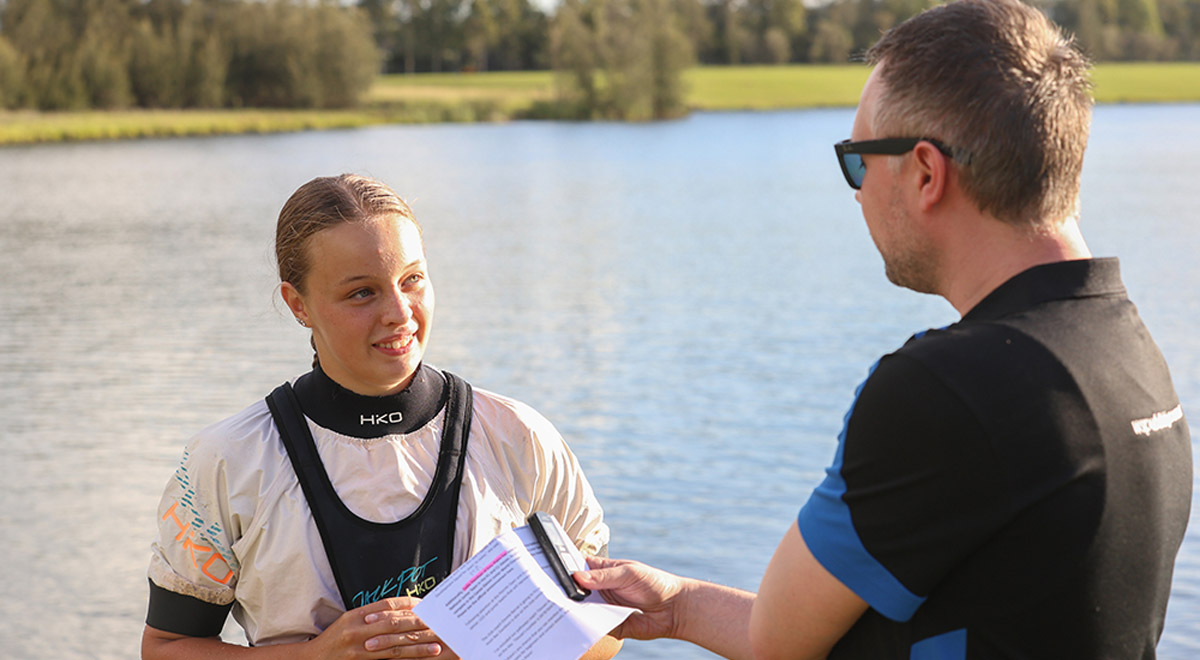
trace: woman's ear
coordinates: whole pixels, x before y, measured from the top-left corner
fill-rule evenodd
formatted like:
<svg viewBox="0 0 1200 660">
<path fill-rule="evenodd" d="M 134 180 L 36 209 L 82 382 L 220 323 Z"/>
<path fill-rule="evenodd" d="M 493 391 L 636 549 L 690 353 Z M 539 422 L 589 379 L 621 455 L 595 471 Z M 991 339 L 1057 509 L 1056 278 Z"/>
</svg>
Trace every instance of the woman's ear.
<svg viewBox="0 0 1200 660">
<path fill-rule="evenodd" d="M 299 323 L 307 327 L 311 325 L 305 309 L 303 298 L 299 291 L 289 282 L 283 282 L 280 287 L 280 292 L 283 299 Z"/>
</svg>

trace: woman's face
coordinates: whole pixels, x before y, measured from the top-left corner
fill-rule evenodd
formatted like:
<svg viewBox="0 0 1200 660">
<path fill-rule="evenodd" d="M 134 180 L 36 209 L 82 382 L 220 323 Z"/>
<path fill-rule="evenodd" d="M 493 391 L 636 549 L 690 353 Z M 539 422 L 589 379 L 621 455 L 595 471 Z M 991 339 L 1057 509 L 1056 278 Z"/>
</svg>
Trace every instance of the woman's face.
<svg viewBox="0 0 1200 660">
<path fill-rule="evenodd" d="M 429 277 L 420 235 L 414 223 L 398 214 L 361 222 L 345 222 L 314 234 L 308 241 L 307 256 L 310 269 L 303 283 L 303 295 L 291 283 L 282 283 L 282 295 L 296 317 L 312 328 L 318 358 L 325 373 L 342 386 L 359 394 L 375 396 L 397 393 L 408 385 L 422 360 L 427 345 L 434 308 L 434 292 Z"/>
</svg>

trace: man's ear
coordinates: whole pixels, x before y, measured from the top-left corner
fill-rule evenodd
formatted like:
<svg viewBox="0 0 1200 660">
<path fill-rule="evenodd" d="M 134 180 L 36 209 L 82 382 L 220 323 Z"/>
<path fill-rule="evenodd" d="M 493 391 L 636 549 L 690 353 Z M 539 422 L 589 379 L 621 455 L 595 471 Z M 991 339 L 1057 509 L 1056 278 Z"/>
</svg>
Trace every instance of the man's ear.
<svg viewBox="0 0 1200 660">
<path fill-rule="evenodd" d="M 932 210 L 945 196 L 948 179 L 950 175 L 949 158 L 931 143 L 922 141 L 917 144 L 912 153 L 913 160 L 919 180 L 918 203 L 921 210 L 926 212 Z"/>
</svg>

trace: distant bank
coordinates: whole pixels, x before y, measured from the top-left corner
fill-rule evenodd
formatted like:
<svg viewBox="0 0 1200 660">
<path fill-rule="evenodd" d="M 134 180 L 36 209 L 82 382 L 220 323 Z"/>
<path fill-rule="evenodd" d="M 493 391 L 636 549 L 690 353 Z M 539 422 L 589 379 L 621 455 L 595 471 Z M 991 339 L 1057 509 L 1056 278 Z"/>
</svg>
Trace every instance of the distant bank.
<svg viewBox="0 0 1200 660">
<path fill-rule="evenodd" d="M 483 73 L 396 75 L 379 77 L 361 108 L 350 110 L 164 110 L 94 111 L 72 113 L 0 112 L 0 145 L 64 141 L 279 132 L 359 127 L 376 124 L 493 121 L 550 116 L 555 94 L 555 73 L 548 71 Z M 690 107 L 698 111 L 763 110 L 854 106 L 869 69 L 860 65 L 799 65 L 791 66 L 701 67 L 687 73 Z M 1200 102 L 1200 62 L 1179 63 L 1106 63 L 1095 66 L 1095 95 L 1098 103 L 1161 103 Z"/>
</svg>

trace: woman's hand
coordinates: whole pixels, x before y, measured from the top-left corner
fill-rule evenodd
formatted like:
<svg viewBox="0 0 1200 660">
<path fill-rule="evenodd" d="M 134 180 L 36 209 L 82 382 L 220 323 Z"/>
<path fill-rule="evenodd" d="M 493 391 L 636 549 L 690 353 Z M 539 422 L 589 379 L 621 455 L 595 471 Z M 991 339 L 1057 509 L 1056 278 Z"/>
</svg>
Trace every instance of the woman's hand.
<svg viewBox="0 0 1200 660">
<path fill-rule="evenodd" d="M 308 642 L 315 658 L 326 660 L 373 660 L 389 658 L 435 658 L 445 660 L 457 658 L 411 610 L 420 599 L 399 597 L 378 601 L 345 613 L 317 637 Z"/>
<path fill-rule="evenodd" d="M 433 658 L 437 660 L 457 660 L 457 656 L 410 610 L 420 599 L 406 598 L 393 598 L 376 602 L 345 613 L 316 637 L 301 643 L 248 647 L 225 643 L 218 637 L 199 638 L 158 630 L 146 625 L 142 642 L 142 660 L 255 660 L 377 660 L 395 658 Z"/>
</svg>

